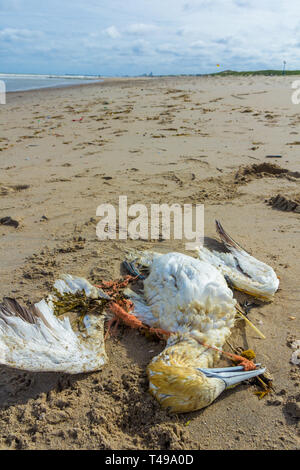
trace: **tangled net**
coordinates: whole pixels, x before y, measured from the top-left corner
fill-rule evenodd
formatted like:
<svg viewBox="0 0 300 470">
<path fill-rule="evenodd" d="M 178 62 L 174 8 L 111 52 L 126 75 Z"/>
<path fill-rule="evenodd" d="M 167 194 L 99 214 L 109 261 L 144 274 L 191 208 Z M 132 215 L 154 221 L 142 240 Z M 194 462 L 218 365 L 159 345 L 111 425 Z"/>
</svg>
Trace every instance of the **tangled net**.
<svg viewBox="0 0 300 470">
<path fill-rule="evenodd" d="M 158 328 L 153 328 L 144 324 L 130 312 L 133 312 L 134 305 L 130 300 L 126 298 L 122 291 L 128 286 L 129 282 L 137 280 L 138 276 L 134 277 L 128 274 L 123 280 L 109 281 L 104 281 L 100 284 L 95 285 L 95 287 L 100 288 L 111 298 L 106 307 L 113 313 L 114 317 L 108 322 L 108 329 L 104 339 L 110 334 L 113 324 L 115 324 L 115 330 L 118 326 L 120 321 L 131 328 L 140 330 L 142 332 L 157 336 L 160 339 L 165 339 L 171 335 L 171 332 Z"/>
</svg>

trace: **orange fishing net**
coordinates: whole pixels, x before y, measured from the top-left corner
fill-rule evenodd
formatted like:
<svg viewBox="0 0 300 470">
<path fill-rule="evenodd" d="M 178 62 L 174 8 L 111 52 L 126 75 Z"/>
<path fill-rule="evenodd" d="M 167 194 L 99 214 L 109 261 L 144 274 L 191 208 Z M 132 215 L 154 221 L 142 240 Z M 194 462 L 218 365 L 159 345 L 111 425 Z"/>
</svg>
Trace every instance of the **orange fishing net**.
<svg viewBox="0 0 300 470">
<path fill-rule="evenodd" d="M 123 280 L 109 281 L 104 281 L 100 284 L 95 285 L 95 287 L 101 288 L 105 293 L 111 297 L 111 301 L 108 303 L 108 307 L 114 315 L 113 319 L 108 322 L 108 329 L 104 339 L 110 334 L 112 325 L 115 323 L 115 328 L 117 328 L 120 320 L 126 325 L 132 328 L 141 330 L 156 335 L 159 339 L 164 339 L 170 336 L 171 333 L 162 329 L 156 328 L 152 328 L 142 323 L 135 315 L 131 313 L 133 311 L 134 305 L 131 301 L 124 296 L 122 290 L 127 287 L 130 282 L 137 280 L 138 276 L 134 277 L 128 274 Z"/>
</svg>

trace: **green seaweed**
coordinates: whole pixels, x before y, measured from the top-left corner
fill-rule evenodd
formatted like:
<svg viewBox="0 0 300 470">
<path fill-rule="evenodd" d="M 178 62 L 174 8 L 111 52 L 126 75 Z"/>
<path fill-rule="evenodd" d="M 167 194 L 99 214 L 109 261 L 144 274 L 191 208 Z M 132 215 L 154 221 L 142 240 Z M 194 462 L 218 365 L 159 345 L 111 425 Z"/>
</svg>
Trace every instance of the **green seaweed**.
<svg viewBox="0 0 300 470">
<path fill-rule="evenodd" d="M 256 385 L 260 387 L 261 389 L 262 390 L 255 391 L 254 394 L 258 396 L 259 399 L 261 399 L 273 391 L 272 380 L 267 377 L 263 374 L 260 376 L 255 377 Z"/>
<path fill-rule="evenodd" d="M 104 310 L 108 303 L 110 299 L 100 298 L 94 299 L 87 296 L 86 295 L 84 290 L 78 291 L 75 293 L 65 293 L 61 294 L 57 289 L 54 289 L 54 297 L 53 301 L 54 309 L 54 315 L 58 317 L 72 311 L 78 315 L 78 326 L 81 327 L 83 326 L 83 319 L 86 314 L 96 313 L 103 314 Z"/>
</svg>

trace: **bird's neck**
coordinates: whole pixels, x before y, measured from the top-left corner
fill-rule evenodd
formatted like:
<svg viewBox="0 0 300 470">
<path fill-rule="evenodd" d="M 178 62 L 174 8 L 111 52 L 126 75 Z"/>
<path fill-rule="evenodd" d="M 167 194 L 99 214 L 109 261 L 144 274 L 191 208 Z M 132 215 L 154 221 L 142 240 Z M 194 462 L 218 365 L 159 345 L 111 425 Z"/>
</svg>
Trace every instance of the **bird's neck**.
<svg viewBox="0 0 300 470">
<path fill-rule="evenodd" d="M 220 352 L 214 348 L 214 344 L 203 342 L 197 338 L 195 338 L 190 334 L 188 335 L 184 335 L 176 339 L 170 340 L 165 350 L 160 355 L 162 359 L 167 358 L 171 362 L 185 365 L 189 367 L 202 368 L 213 367 L 213 364 L 220 358 Z"/>
</svg>

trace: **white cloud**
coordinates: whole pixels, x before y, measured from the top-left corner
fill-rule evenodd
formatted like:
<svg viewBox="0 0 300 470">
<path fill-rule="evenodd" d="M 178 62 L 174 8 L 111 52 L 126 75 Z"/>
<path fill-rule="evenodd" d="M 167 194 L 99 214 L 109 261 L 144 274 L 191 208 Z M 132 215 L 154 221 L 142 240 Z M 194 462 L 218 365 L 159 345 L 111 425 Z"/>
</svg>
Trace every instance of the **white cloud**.
<svg viewBox="0 0 300 470">
<path fill-rule="evenodd" d="M 123 74 L 138 74 L 151 71 L 155 73 L 203 73 L 216 71 L 215 66 L 219 62 L 224 69 L 280 68 L 283 60 L 287 60 L 287 68 L 299 68 L 300 42 L 299 0 L 230 0 L 130 0 L 126 2 L 122 0 L 71 0 L 44 2 L 37 0 L 0 0 L 0 43 L 1 69 L 10 72 L 34 71 L 80 73 Z"/>
<path fill-rule="evenodd" d="M 200 40 L 198 40 L 193 42 L 189 45 L 192 47 L 196 48 L 201 47 L 201 48 L 205 46 L 206 45 L 208 44 L 204 42 L 206 41 Z"/>
<path fill-rule="evenodd" d="M 42 38 L 43 34 L 41 31 L 36 31 L 25 29 L 5 28 L 1 30 L 0 31 L 0 39 L 3 41 L 15 42 L 22 41 L 29 41 L 36 40 Z"/>
<path fill-rule="evenodd" d="M 139 35 L 141 35 L 151 33 L 157 30 L 159 28 L 156 26 L 151 24 L 137 23 L 136 24 L 132 24 L 127 27 L 126 32 L 130 34 Z"/>
<path fill-rule="evenodd" d="M 115 39 L 119 38 L 121 35 L 117 28 L 113 25 L 103 30 L 103 33 L 110 37 L 110 38 Z"/>
</svg>

